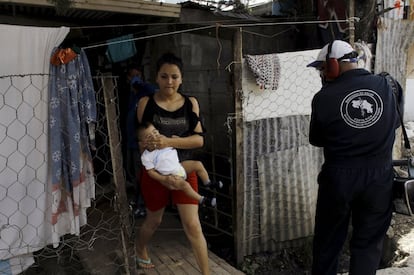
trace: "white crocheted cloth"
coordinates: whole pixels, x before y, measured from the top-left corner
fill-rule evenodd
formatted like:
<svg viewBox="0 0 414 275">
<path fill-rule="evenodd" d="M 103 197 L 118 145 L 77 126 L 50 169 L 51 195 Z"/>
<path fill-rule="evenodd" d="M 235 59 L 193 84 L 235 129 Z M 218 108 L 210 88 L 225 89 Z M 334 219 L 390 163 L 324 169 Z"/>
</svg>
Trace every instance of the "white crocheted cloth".
<svg viewBox="0 0 414 275">
<path fill-rule="evenodd" d="M 272 90 L 276 90 L 278 87 L 280 76 L 280 63 L 277 54 L 268 54 L 264 55 L 246 55 L 245 57 L 248 66 L 253 73 L 256 78 L 257 83 L 261 89 Z"/>
</svg>

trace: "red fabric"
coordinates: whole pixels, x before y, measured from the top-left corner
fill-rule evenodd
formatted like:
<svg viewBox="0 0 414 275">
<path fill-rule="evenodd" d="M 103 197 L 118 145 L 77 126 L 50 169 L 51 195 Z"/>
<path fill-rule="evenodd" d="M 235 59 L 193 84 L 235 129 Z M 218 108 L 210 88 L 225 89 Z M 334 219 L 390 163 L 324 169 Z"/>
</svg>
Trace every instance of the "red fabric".
<svg viewBox="0 0 414 275">
<path fill-rule="evenodd" d="M 68 63 L 77 57 L 77 54 L 71 48 L 68 48 L 64 49 L 57 49 L 54 53 L 51 58 L 51 64 L 57 66 Z"/>
<path fill-rule="evenodd" d="M 148 174 L 144 167 L 142 168 L 141 183 L 141 191 L 144 201 L 146 208 L 152 211 L 156 211 L 161 209 L 165 207 L 169 204 L 171 199 L 173 204 L 198 204 L 198 201 L 190 198 L 182 191 L 178 190 L 170 190 L 165 187 L 160 183 L 152 179 Z M 195 172 L 193 172 L 187 175 L 187 180 L 195 191 L 198 191 L 198 185 L 197 176 Z"/>
<path fill-rule="evenodd" d="M 398 0 L 394 2 L 394 8 L 398 8 L 398 9 L 402 7 L 402 5 L 401 1 Z"/>
</svg>

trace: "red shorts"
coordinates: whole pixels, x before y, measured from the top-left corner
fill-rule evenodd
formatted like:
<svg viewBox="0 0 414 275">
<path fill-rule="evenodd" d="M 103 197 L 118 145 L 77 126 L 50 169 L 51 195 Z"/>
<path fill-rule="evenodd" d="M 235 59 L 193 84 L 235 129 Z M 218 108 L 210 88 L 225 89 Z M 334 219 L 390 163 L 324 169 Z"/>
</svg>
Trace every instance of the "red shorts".
<svg viewBox="0 0 414 275">
<path fill-rule="evenodd" d="M 165 207 L 169 204 L 171 199 L 173 204 L 198 204 L 198 201 L 190 198 L 181 190 L 170 190 L 157 181 L 151 178 L 148 174 L 144 167 L 142 168 L 141 183 L 141 193 L 143 197 L 146 208 L 152 211 L 156 211 L 161 209 Z M 186 181 L 189 182 L 193 189 L 198 193 L 198 185 L 197 176 L 195 172 L 193 172 L 189 174 L 188 173 Z"/>
</svg>

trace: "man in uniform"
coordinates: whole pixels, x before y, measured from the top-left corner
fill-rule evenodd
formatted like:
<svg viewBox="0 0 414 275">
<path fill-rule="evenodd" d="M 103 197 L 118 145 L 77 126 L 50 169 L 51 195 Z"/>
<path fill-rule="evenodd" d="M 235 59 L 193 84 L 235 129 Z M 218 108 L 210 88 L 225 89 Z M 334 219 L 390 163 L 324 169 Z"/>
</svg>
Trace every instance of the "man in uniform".
<svg viewBox="0 0 414 275">
<path fill-rule="evenodd" d="M 350 243 L 350 251 L 351 255 L 349 273 L 355 275 L 366 275 L 375 274 L 381 258 L 384 237 L 390 224 L 392 212 L 392 187 L 393 181 L 392 152 L 395 136 L 395 130 L 399 125 L 392 89 L 385 78 L 358 68 L 358 54 L 347 42 L 336 40 L 322 48 L 316 60 L 307 66 L 319 69 L 323 85 L 321 89 L 313 98 L 309 137 L 310 144 L 323 148 L 325 161 L 318 177 L 319 184 L 314 233 L 312 275 L 336 275 L 340 253 L 347 236 L 349 223 L 352 222 L 352 235 Z"/>
</svg>

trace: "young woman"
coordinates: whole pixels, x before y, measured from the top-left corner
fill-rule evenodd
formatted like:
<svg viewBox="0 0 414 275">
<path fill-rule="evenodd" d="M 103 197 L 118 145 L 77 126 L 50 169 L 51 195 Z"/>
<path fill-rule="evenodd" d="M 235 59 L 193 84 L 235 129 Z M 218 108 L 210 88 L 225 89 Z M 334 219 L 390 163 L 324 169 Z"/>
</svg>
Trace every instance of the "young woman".
<svg viewBox="0 0 414 275">
<path fill-rule="evenodd" d="M 183 95 L 178 90 L 182 82 L 182 71 L 183 65 L 181 59 L 170 53 L 166 53 L 158 60 L 156 81 L 160 89 L 153 95 L 142 98 L 139 102 L 137 110 L 137 116 L 140 123 L 151 122 L 158 130 L 160 135 L 149 136 L 146 140 L 140 143 L 143 148 L 151 150 L 169 147 L 177 148 L 180 161 L 191 159 L 192 149 L 202 147 L 204 142 L 203 130 L 199 117 L 199 105 L 196 98 Z M 148 254 L 147 245 L 155 231 L 161 223 L 165 208 L 171 199 L 176 206 L 186 235 L 190 242 L 197 262 L 202 274 L 210 274 L 208 259 L 208 253 L 206 241 L 203 234 L 198 214 L 198 201 L 190 198 L 182 191 L 178 190 L 179 179 L 174 176 L 157 174 L 155 179 L 150 177 L 147 172 L 143 171 L 141 183 L 141 189 L 147 210 L 147 215 L 138 234 L 136 243 L 137 263 L 142 268 L 154 268 Z M 195 191 L 198 191 L 196 174 L 193 172 L 188 175 L 187 180 Z"/>
</svg>

